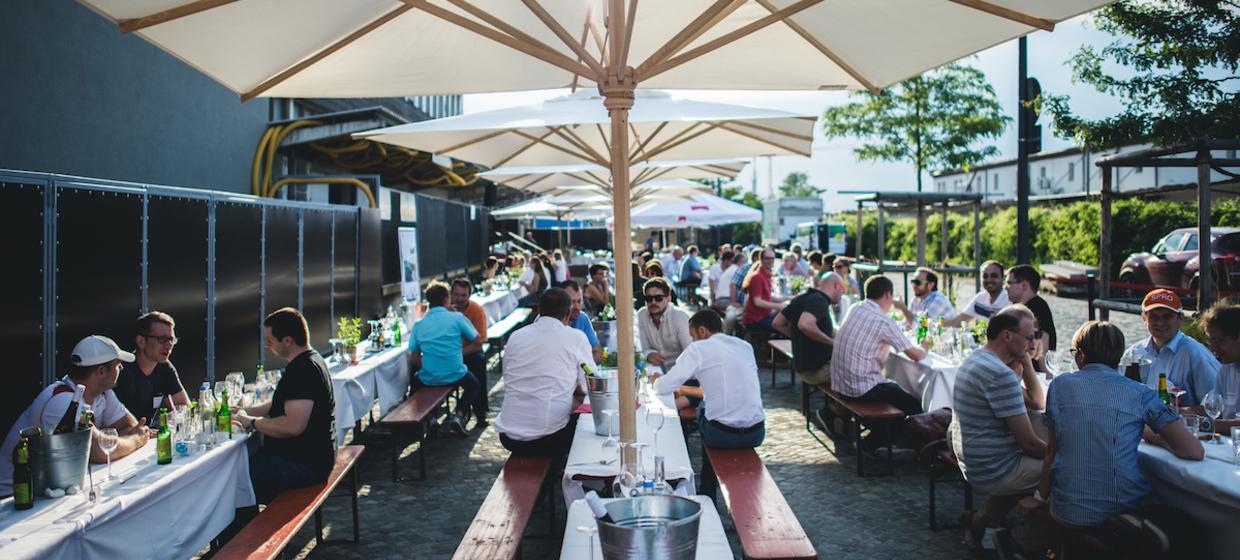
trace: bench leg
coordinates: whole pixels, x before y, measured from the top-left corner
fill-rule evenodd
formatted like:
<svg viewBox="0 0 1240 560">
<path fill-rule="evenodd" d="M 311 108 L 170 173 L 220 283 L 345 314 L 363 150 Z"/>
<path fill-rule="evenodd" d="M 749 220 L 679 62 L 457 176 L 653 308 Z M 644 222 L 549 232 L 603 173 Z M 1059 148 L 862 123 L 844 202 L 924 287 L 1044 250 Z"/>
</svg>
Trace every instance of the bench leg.
<svg viewBox="0 0 1240 560">
<path fill-rule="evenodd" d="M 810 396 L 808 384 L 802 382 L 801 387 L 801 409 L 804 417 L 805 417 L 806 428 L 808 431 L 810 427 L 809 404 Z"/>
<path fill-rule="evenodd" d="M 358 504 L 359 481 L 356 464 L 351 470 L 351 478 L 352 482 L 351 491 L 353 526 L 353 541 L 355 544 L 360 542 L 360 520 Z"/>
<path fill-rule="evenodd" d="M 929 481 L 928 507 L 929 515 L 929 526 L 932 531 L 936 531 L 939 529 L 936 517 L 936 499 L 935 490 L 936 482 L 939 476 L 939 470 L 936 464 L 932 463 L 928 479 Z"/>
<path fill-rule="evenodd" d="M 322 520 L 321 509 L 316 509 L 314 513 L 315 531 L 315 537 L 316 545 L 321 545 L 323 541 L 322 534 Z"/>
<path fill-rule="evenodd" d="M 771 385 L 773 389 L 776 385 L 776 359 L 775 352 L 773 347 L 771 347 L 770 350 L 771 379 Z"/>
<path fill-rule="evenodd" d="M 971 484 L 966 480 L 963 481 L 964 487 L 964 509 L 969 510 L 974 510 L 974 505 L 973 490 Z"/>
<path fill-rule="evenodd" d="M 854 416 L 850 416 L 850 421 L 854 435 L 855 446 L 857 454 L 857 471 L 859 477 L 864 477 L 864 469 L 863 465 L 864 461 L 864 454 L 862 445 L 861 430 L 861 424 L 858 418 Z"/>
<path fill-rule="evenodd" d="M 418 448 L 417 452 L 419 457 L 419 476 L 418 480 L 426 480 L 426 469 L 425 446 L 428 440 L 428 429 L 427 422 L 424 421 L 419 424 L 419 435 Z"/>
</svg>

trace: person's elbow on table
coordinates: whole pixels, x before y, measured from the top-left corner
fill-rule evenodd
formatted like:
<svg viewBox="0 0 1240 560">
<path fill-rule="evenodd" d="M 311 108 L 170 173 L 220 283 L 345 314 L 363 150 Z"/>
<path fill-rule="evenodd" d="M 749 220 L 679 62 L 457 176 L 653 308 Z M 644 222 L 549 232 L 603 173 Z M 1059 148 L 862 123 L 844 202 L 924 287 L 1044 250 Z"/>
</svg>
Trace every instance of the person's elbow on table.
<svg viewBox="0 0 1240 560">
<path fill-rule="evenodd" d="M 1204 459 L 1204 449 L 1199 439 L 1188 431 L 1182 423 L 1176 421 L 1168 424 L 1158 433 L 1158 441 L 1153 442 L 1161 444 L 1177 457 L 1185 460 L 1200 461 Z"/>
<path fill-rule="evenodd" d="M 928 355 L 926 351 L 919 347 L 914 346 L 907 349 L 905 353 L 909 358 L 915 361 L 920 361 L 925 359 Z"/>
</svg>

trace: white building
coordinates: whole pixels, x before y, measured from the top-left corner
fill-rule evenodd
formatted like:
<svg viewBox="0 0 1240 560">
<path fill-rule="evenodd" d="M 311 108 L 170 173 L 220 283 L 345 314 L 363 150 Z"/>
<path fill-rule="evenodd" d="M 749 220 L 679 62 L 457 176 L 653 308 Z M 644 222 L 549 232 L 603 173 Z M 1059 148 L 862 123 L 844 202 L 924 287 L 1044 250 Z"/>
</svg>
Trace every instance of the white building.
<svg viewBox="0 0 1240 560">
<path fill-rule="evenodd" d="M 1086 193 L 1096 193 L 1101 187 L 1101 170 L 1094 163 L 1100 158 L 1120 153 L 1126 153 L 1149 148 L 1148 143 L 1097 152 L 1076 148 L 1034 154 L 1029 157 L 1030 196 L 1041 196 Z M 966 171 L 957 169 L 932 174 L 935 192 L 982 192 L 989 203 L 1016 199 L 1016 159 L 1012 158 L 979 165 Z M 1139 168 L 1125 167 L 1116 169 L 1111 187 L 1117 192 L 1166 186 L 1196 183 L 1196 168 Z M 1236 150 L 1214 152 L 1214 156 L 1220 158 L 1236 158 Z M 1212 182 L 1228 180 L 1227 176 L 1214 172 Z"/>
</svg>

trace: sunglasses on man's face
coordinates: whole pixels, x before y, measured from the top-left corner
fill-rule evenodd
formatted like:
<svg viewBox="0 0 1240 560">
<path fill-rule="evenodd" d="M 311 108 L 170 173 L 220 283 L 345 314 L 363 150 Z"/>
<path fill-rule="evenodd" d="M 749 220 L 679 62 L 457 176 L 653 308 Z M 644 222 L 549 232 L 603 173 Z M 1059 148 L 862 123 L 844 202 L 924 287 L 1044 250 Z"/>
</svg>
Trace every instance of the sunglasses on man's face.
<svg viewBox="0 0 1240 560">
<path fill-rule="evenodd" d="M 999 274 L 995 273 L 997 274 L 984 274 L 983 277 L 985 279 L 998 279 L 1002 278 L 1003 274 Z"/>
<path fill-rule="evenodd" d="M 657 302 L 661 303 L 665 300 L 667 296 L 663 295 L 644 295 L 644 301 L 648 303 L 653 302 Z"/>
<path fill-rule="evenodd" d="M 911 281 L 910 279 L 910 284 L 914 286 L 921 286 L 923 283 L 923 281 L 919 279 L 912 279 Z"/>
</svg>

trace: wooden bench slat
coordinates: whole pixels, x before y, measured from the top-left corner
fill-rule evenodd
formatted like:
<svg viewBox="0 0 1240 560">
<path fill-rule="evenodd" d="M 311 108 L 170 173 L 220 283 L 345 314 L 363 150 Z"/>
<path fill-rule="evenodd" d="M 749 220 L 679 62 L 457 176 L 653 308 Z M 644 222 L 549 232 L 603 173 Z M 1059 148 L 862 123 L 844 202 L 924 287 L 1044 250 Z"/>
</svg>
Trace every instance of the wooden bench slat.
<svg viewBox="0 0 1240 560">
<path fill-rule="evenodd" d="M 551 457 L 514 457 L 509 458 L 470 525 L 453 557 L 460 560 L 471 560 L 479 558 L 496 559 L 508 559 L 517 557 L 521 540 L 537 500 L 551 463 Z"/>
<path fill-rule="evenodd" d="M 380 424 L 411 424 L 423 421 L 427 415 L 437 408 L 447 397 L 451 392 L 454 386 L 444 386 L 442 387 L 425 387 L 413 394 L 386 415 L 380 420 Z"/>
<path fill-rule="evenodd" d="M 817 559 L 817 553 L 778 487 L 754 449 L 714 449 L 707 447 L 706 452 L 718 480 L 746 558 L 755 559 Z"/>
<path fill-rule="evenodd" d="M 788 358 L 793 359 L 792 341 L 788 339 L 769 339 L 768 344 L 775 349 Z"/>
<path fill-rule="evenodd" d="M 327 497 L 333 492 L 345 475 L 351 470 L 364 451 L 364 446 L 350 445 L 337 448 L 335 464 L 325 483 L 285 492 L 276 497 L 257 517 L 248 524 L 211 558 L 218 560 L 234 560 L 238 559 L 253 560 L 275 558 L 321 506 Z"/>
<path fill-rule="evenodd" d="M 899 419 L 905 416 L 902 411 L 889 404 L 878 401 L 861 400 L 846 398 L 833 391 L 828 385 L 823 384 L 818 386 L 823 393 L 855 415 L 865 419 L 885 419 L 892 418 Z"/>
<path fill-rule="evenodd" d="M 487 328 L 488 341 L 501 341 L 505 337 L 517 326 L 526 320 L 533 311 L 529 308 L 518 308 L 504 318 Z"/>
</svg>

